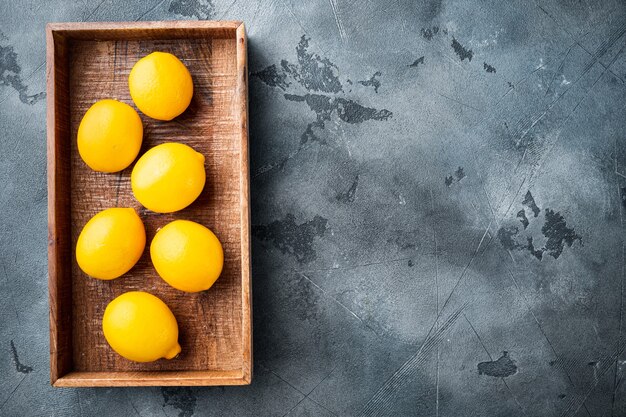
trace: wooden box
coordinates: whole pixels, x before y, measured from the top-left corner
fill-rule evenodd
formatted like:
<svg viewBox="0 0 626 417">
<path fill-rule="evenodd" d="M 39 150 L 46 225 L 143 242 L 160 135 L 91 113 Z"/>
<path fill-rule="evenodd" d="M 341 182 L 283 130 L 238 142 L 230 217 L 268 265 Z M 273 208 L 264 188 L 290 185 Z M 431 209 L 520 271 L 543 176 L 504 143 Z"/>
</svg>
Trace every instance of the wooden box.
<svg viewBox="0 0 626 417">
<path fill-rule="evenodd" d="M 170 21 L 137 23 L 54 23 L 47 26 L 47 114 L 50 347 L 51 383 L 58 387 L 101 386 L 237 385 L 250 384 L 252 376 L 252 347 L 250 257 L 249 172 L 247 111 L 247 61 L 244 25 L 240 22 Z M 113 98 L 134 106 L 128 90 L 128 75 L 135 62 L 153 51 L 171 52 L 181 59 L 190 70 L 194 83 L 194 95 L 191 105 L 182 115 L 169 122 L 153 120 L 139 112 L 144 128 L 144 139 L 140 155 L 152 146 L 169 141 L 182 142 L 203 153 L 206 159 L 207 183 L 201 195 L 190 207 L 172 214 L 156 214 L 145 209 L 134 199 L 130 185 L 131 166 L 120 173 L 108 174 L 91 171 L 79 157 L 76 142 L 77 127 L 86 110 L 98 99 Z M 105 306 L 117 296 L 131 290 L 147 291 L 161 298 L 171 308 L 179 323 L 179 341 L 183 350 L 176 359 L 136 364 L 121 357 L 108 346 L 100 326 Z M 175 219 L 189 219 L 210 227 L 222 241 L 225 255 L 224 271 L 212 288 L 201 293 L 189 294 L 170 288 L 156 273 L 149 258 L 149 244 L 157 229 Z M 111 282 L 89 278 L 78 268 L 75 256 L 76 239 L 85 223 L 100 210 L 116 206 L 135 208 L 146 226 L 147 238 L 146 250 L 138 263 L 129 273 Z"/>
</svg>

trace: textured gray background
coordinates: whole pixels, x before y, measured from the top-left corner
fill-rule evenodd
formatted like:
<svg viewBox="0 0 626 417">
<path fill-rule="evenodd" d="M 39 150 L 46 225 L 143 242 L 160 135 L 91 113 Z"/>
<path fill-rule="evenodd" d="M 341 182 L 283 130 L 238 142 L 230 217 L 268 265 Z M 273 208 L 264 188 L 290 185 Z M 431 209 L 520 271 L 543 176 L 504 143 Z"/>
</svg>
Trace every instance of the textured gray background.
<svg viewBox="0 0 626 417">
<path fill-rule="evenodd" d="M 625 255 L 623 212 L 626 208 L 626 35 L 626 5 L 620 0 L 597 2 L 590 0 L 485 1 L 237 0 L 75 1 L 1 0 L 0 15 L 0 415 L 5 416 L 358 416 L 626 416 L 623 332 L 623 295 Z M 247 25 L 249 38 L 252 169 L 255 378 L 250 387 L 211 388 L 53 389 L 49 386 L 46 244 L 45 98 L 45 22 L 54 21 L 157 20 L 162 19 L 242 19 Z"/>
</svg>

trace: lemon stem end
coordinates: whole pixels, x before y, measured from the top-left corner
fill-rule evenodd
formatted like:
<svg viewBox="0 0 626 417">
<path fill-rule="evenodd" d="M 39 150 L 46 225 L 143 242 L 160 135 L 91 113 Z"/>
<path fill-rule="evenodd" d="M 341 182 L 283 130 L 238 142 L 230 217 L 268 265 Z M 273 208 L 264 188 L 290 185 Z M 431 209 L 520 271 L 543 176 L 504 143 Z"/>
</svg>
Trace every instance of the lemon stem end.
<svg viewBox="0 0 626 417">
<path fill-rule="evenodd" d="M 177 342 L 176 344 L 165 356 L 166 359 L 172 359 L 178 356 L 182 350 L 180 345 Z"/>
</svg>

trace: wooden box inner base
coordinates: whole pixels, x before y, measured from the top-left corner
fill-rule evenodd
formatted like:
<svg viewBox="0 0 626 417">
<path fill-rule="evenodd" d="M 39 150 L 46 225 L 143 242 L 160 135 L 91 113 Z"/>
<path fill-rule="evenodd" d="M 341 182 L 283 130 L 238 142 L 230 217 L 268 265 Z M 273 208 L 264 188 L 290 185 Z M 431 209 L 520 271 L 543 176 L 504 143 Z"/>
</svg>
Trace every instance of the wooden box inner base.
<svg viewBox="0 0 626 417">
<path fill-rule="evenodd" d="M 71 191 L 70 230 L 65 231 L 71 234 L 72 370 L 84 372 L 163 371 L 219 371 L 242 370 L 242 340 L 241 227 L 240 175 L 241 133 L 237 111 L 241 108 L 236 96 L 236 39 L 228 39 L 120 40 L 103 41 L 69 40 L 68 48 L 69 82 L 69 112 L 71 116 L 70 142 L 71 170 L 68 187 Z M 194 83 L 194 95 L 191 105 L 184 114 L 169 122 L 156 121 L 140 113 L 144 128 L 144 138 L 140 155 L 153 146 L 170 141 L 186 143 L 206 157 L 207 183 L 201 195 L 190 207 L 174 214 L 156 214 L 142 208 L 131 193 L 130 173 L 134 164 L 120 173 L 106 174 L 92 171 L 81 160 L 76 147 L 76 134 L 81 118 L 89 107 L 97 100 L 111 98 L 133 105 L 128 89 L 128 74 L 137 60 L 154 51 L 171 52 L 182 60 L 190 70 Z M 171 309 L 178 320 L 182 353 L 175 359 L 142 364 L 129 361 L 114 353 L 104 338 L 101 327 L 101 320 L 107 304 L 118 295 L 133 290 L 147 291 L 161 298 Z M 224 272 L 211 289 L 202 293 L 190 294 L 173 289 L 157 276 L 149 258 L 149 245 L 157 229 L 175 219 L 186 219 L 198 222 L 212 229 L 222 242 L 225 253 Z M 146 249 L 140 261 L 130 272 L 115 280 L 103 281 L 90 278 L 79 269 L 74 254 L 76 241 L 83 226 L 98 211 L 112 207 L 134 207 L 141 216 L 147 231 Z"/>
</svg>

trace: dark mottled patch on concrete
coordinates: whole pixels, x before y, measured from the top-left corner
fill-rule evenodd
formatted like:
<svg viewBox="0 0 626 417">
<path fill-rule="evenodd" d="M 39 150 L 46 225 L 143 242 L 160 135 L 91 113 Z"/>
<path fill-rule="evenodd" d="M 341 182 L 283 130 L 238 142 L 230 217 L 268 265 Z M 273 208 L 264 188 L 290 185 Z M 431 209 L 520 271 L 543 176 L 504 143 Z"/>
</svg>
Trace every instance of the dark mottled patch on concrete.
<svg viewBox="0 0 626 417">
<path fill-rule="evenodd" d="M 27 365 L 22 364 L 19 359 L 18 353 L 13 340 L 10 341 L 10 342 L 13 360 L 16 368 L 16 371 L 20 373 L 27 374 L 33 371 L 33 368 Z"/>
<path fill-rule="evenodd" d="M 425 1 L 415 2 L 415 4 L 419 5 L 417 12 L 421 19 L 425 21 L 432 21 L 436 19 L 440 14 L 442 10 L 443 6 L 442 4 L 443 0 L 429 0 Z"/>
<path fill-rule="evenodd" d="M 469 49 L 466 48 L 462 45 L 461 45 L 453 36 L 451 45 L 454 51 L 459 57 L 461 61 L 468 59 L 468 61 L 471 61 L 473 56 L 473 51 Z"/>
<path fill-rule="evenodd" d="M 541 261 L 546 252 L 556 260 L 562 253 L 565 246 L 571 247 L 577 239 L 582 245 L 582 237 L 577 234 L 573 228 L 568 227 L 565 219 L 560 213 L 546 207 L 545 212 L 544 223 L 541 229 L 542 236 L 538 236 L 526 235 L 526 244 L 521 244 L 518 240 L 519 228 L 515 226 L 503 226 L 498 230 L 497 235 L 502 246 L 508 250 L 513 250 L 528 251 L 532 256 Z M 522 204 L 530 208 L 534 213 L 534 217 L 528 218 L 524 209 L 518 211 L 516 217 L 522 223 L 525 231 L 532 222 L 534 218 L 538 217 L 541 212 L 529 190 L 523 199 Z M 534 239 L 539 237 L 545 240 L 544 246 L 536 248 Z"/>
<path fill-rule="evenodd" d="M 401 251 L 408 250 L 413 250 L 417 248 L 416 235 L 418 235 L 418 231 L 414 230 L 399 230 L 392 233 L 394 234 L 387 239 L 387 243 L 392 243 L 398 247 Z"/>
<path fill-rule="evenodd" d="M 484 70 L 488 73 L 496 73 L 496 68 L 493 66 L 484 62 L 483 65 Z"/>
<path fill-rule="evenodd" d="M 547 240 L 545 244 L 545 251 L 547 251 L 549 255 L 556 259 L 560 256 L 566 243 L 570 248 L 576 239 L 577 240 L 582 243 L 582 238 L 571 228 L 567 227 L 567 224 L 563 216 L 559 213 L 547 208 L 545 211 L 545 223 L 541 230 Z"/>
<path fill-rule="evenodd" d="M 385 109 L 379 110 L 363 106 L 355 101 L 342 98 L 332 98 L 328 96 L 316 94 L 297 95 L 293 94 L 285 94 L 284 96 L 287 100 L 299 102 L 306 102 L 310 109 L 316 113 L 318 124 L 317 126 L 323 128 L 324 122 L 329 120 L 335 110 L 340 119 L 348 123 L 355 124 L 361 123 L 370 120 L 386 120 L 392 117 L 393 113 Z"/>
<path fill-rule="evenodd" d="M 544 250 L 540 249 L 535 249 L 532 237 L 527 237 L 527 245 L 526 247 L 529 252 L 536 258 L 540 261 L 542 260 L 543 256 Z"/>
<path fill-rule="evenodd" d="M 460 181 L 467 176 L 465 174 L 463 168 L 459 166 L 457 170 L 455 172 L 455 176 L 458 183 Z"/>
<path fill-rule="evenodd" d="M 541 210 L 540 209 L 537 205 L 530 191 L 527 191 L 527 192 L 522 202 L 522 204 L 528 207 L 533 211 L 534 217 L 538 217 L 539 214 Z"/>
<path fill-rule="evenodd" d="M 525 229 L 527 229 L 529 222 L 528 218 L 527 218 L 524 210 L 523 209 L 519 211 L 518 212 L 516 216 L 520 221 Z"/>
<path fill-rule="evenodd" d="M 626 187 L 622 187 L 621 190 L 621 194 L 622 204 L 626 209 Z"/>
<path fill-rule="evenodd" d="M 413 260 L 409 260 L 408 262 L 408 266 L 411 267 L 415 266 L 414 265 L 414 264 Z"/>
<path fill-rule="evenodd" d="M 391 111 L 384 109 L 380 110 L 373 108 L 366 107 L 352 100 L 346 99 L 340 97 L 334 98 L 329 96 L 318 94 L 310 94 L 300 95 L 287 93 L 283 96 L 288 100 L 298 102 L 305 102 L 316 115 L 316 121 L 308 124 L 306 130 L 301 136 L 301 144 L 311 141 L 317 141 L 321 143 L 327 143 L 314 133 L 314 128 L 323 129 L 325 126 L 325 121 L 329 121 L 334 112 L 343 121 L 352 124 L 356 124 L 371 120 L 385 121 L 394 115 Z"/>
<path fill-rule="evenodd" d="M 513 360 L 509 356 L 508 352 L 504 351 L 502 356 L 498 360 L 494 361 L 481 362 L 477 365 L 478 369 L 479 375 L 488 375 L 488 376 L 504 378 L 516 374 L 518 369 Z"/>
<path fill-rule="evenodd" d="M 559 394 L 558 397 L 559 399 L 563 399 L 567 397 L 566 396 L 565 394 Z"/>
<path fill-rule="evenodd" d="M 515 226 L 509 226 L 505 227 L 503 226 L 497 231 L 497 236 L 501 244 L 505 249 L 510 250 L 519 249 L 519 244 L 515 240 L 515 236 L 519 233 L 519 228 Z"/>
<path fill-rule="evenodd" d="M 168 12 L 188 17 L 194 17 L 201 20 L 206 20 L 214 16 L 214 5 L 212 0 L 175 0 L 170 3 Z"/>
<path fill-rule="evenodd" d="M 358 83 L 362 85 L 367 87 L 370 86 L 374 87 L 375 94 L 376 93 L 378 93 L 378 90 L 381 84 L 380 80 L 376 77 L 379 77 L 383 74 L 379 71 L 376 71 L 369 80 L 358 81 Z"/>
<path fill-rule="evenodd" d="M 432 27 L 426 28 L 422 28 L 421 30 L 421 34 L 423 38 L 429 41 L 432 40 L 433 36 L 437 34 L 439 32 L 439 28 L 438 26 L 434 26 Z"/>
<path fill-rule="evenodd" d="M 179 412 L 178 417 L 190 417 L 194 415 L 197 398 L 191 388 L 187 387 L 162 387 L 161 391 L 164 401 L 164 406 L 170 406 L 176 408 Z"/>
<path fill-rule="evenodd" d="M 344 92 L 338 76 L 338 67 L 329 60 L 308 51 L 309 45 L 309 39 L 304 34 L 296 48 L 298 63 L 294 64 L 286 60 L 281 60 L 280 68 L 273 64 L 253 74 L 266 85 L 286 91 L 294 81 L 310 91 L 317 91 L 328 94 L 311 93 L 301 94 L 287 92 L 283 95 L 288 101 L 305 102 L 316 114 L 316 121 L 308 123 L 300 138 L 301 146 L 308 142 L 314 141 L 326 145 L 326 140 L 320 137 L 316 132 L 325 128 L 325 121 L 329 121 L 334 112 L 341 121 L 353 124 L 373 120 L 384 121 L 393 116 L 392 112 L 386 109 L 378 109 L 366 107 L 351 99 L 335 96 Z M 365 86 L 373 86 L 376 93 L 381 84 L 377 78 L 382 74 L 377 71 L 370 80 L 358 82 Z M 353 81 L 347 80 L 348 84 L 352 85 Z"/>
<path fill-rule="evenodd" d="M 302 145 L 310 141 L 317 141 L 325 145 L 326 141 L 315 134 L 314 128 L 320 129 L 324 129 L 325 125 L 324 122 L 330 120 L 332 114 L 336 107 L 332 98 L 324 95 L 316 94 L 299 95 L 286 93 L 284 96 L 288 101 L 305 102 L 316 114 L 316 121 L 308 124 L 307 127 L 301 136 L 300 144 Z"/>
<path fill-rule="evenodd" d="M 337 108 L 333 98 L 325 95 L 315 94 L 311 94 L 299 95 L 286 93 L 284 96 L 286 100 L 298 102 L 305 102 L 311 110 L 315 112 L 317 117 L 317 121 L 322 123 L 320 127 L 324 128 L 324 121 L 330 120 L 331 115 Z"/>
<path fill-rule="evenodd" d="M 464 177 L 465 179 L 466 175 L 463 168 L 459 166 L 458 168 L 452 175 L 446 176 L 444 182 L 447 187 L 451 187 L 454 182 L 460 182 Z"/>
<path fill-rule="evenodd" d="M 24 81 L 21 76 L 22 69 L 17 60 L 17 53 L 15 53 L 12 46 L 4 46 L 0 45 L 0 85 L 5 86 L 9 86 L 15 89 L 19 94 L 20 101 L 26 104 L 32 105 L 45 98 L 47 93 L 43 92 L 29 96 L 27 93 L 28 86 L 24 84 Z"/>
<path fill-rule="evenodd" d="M 330 93 L 337 93 L 343 90 L 342 85 L 339 79 L 337 66 L 327 58 L 323 58 L 316 54 L 308 51 L 310 38 L 303 35 L 296 49 L 298 65 L 291 64 L 285 60 L 281 61 L 281 65 L 284 71 L 288 73 L 309 90 Z"/>
<path fill-rule="evenodd" d="M 278 87 L 284 89 L 291 84 L 287 81 L 287 77 L 290 77 L 308 90 L 312 91 L 330 93 L 338 93 L 343 91 L 343 87 L 339 79 L 337 66 L 327 58 L 323 58 L 318 55 L 309 51 L 309 39 L 303 34 L 296 48 L 297 60 L 296 64 L 292 63 L 285 59 L 281 60 L 280 66 L 280 70 L 273 64 L 254 74 L 267 84 L 273 87 Z"/>
<path fill-rule="evenodd" d="M 268 86 L 282 88 L 280 89 L 284 90 L 292 84 L 287 80 L 287 75 L 283 71 L 279 71 L 275 64 L 273 64 L 260 71 L 253 73 L 252 76 L 258 77 L 261 81 L 268 85 Z"/>
<path fill-rule="evenodd" d="M 344 121 L 351 124 L 356 124 L 371 120 L 385 121 L 392 117 L 393 113 L 386 109 L 376 110 L 378 109 L 363 106 L 355 101 L 342 98 L 336 98 L 338 117 Z"/>
<path fill-rule="evenodd" d="M 357 187 L 358 187 L 359 175 L 357 175 L 348 190 L 337 195 L 336 198 L 338 201 L 346 203 L 350 203 L 354 201 L 355 199 Z"/>
<path fill-rule="evenodd" d="M 326 144 L 327 143 L 325 139 L 321 138 L 317 135 L 313 129 L 314 127 L 320 129 L 324 128 L 323 122 L 315 121 L 317 122 L 312 122 L 308 124 L 305 130 L 301 136 L 301 142 L 300 140 L 301 145 L 302 145 L 310 141 L 314 142 L 318 142 L 322 144 Z"/>
<path fill-rule="evenodd" d="M 302 264 L 310 262 L 317 258 L 317 254 L 313 247 L 315 237 L 323 237 L 327 229 L 328 220 L 320 216 L 315 216 L 313 220 L 308 221 L 301 224 L 296 224 L 294 214 L 288 213 L 284 220 L 278 220 L 274 221 L 268 225 L 259 225 L 253 226 L 252 231 L 254 236 L 263 241 L 270 242 L 284 254 L 287 253 L 295 256 L 298 262 Z"/>
<path fill-rule="evenodd" d="M 413 63 L 408 66 L 410 67 L 416 67 L 421 64 L 424 65 L 425 65 L 425 56 L 420 56 L 422 57 L 417 58 Z"/>
</svg>

